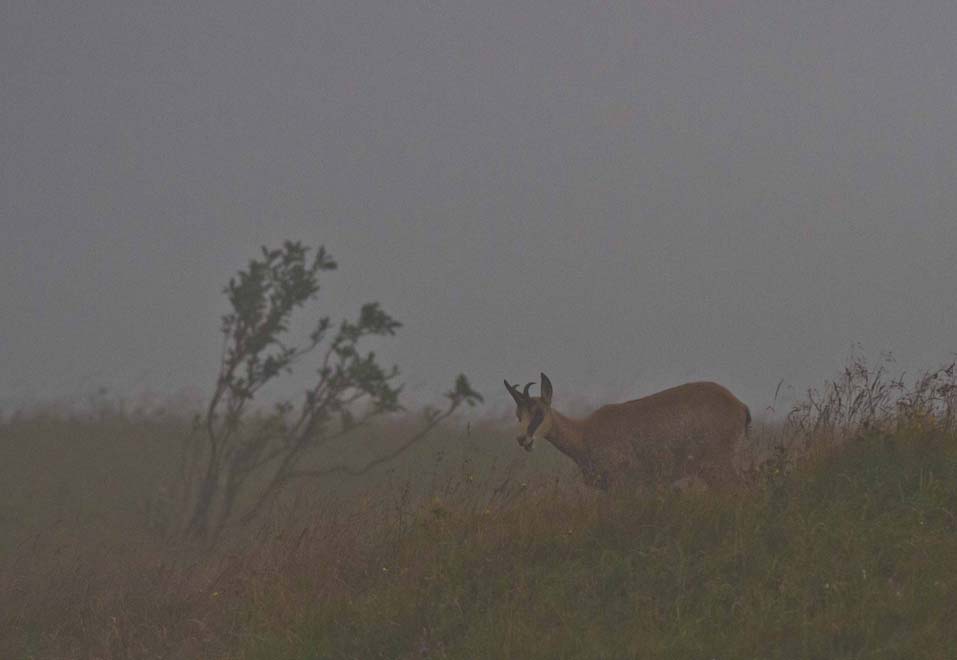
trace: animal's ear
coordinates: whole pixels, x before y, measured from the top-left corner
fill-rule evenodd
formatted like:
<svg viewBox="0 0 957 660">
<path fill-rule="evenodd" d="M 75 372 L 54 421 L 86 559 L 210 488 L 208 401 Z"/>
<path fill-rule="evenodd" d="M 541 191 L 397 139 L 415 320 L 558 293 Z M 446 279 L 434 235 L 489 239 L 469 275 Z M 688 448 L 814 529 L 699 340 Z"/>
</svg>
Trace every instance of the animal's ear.
<svg viewBox="0 0 957 660">
<path fill-rule="evenodd" d="M 541 396 L 543 400 L 547 405 L 551 404 L 553 392 L 552 384 L 548 378 L 544 373 L 540 373 L 541 379 L 540 383 Z"/>
<path fill-rule="evenodd" d="M 524 405 L 524 401 L 522 396 L 520 392 L 513 386 L 509 384 L 507 380 L 505 380 L 504 383 L 509 393 L 515 401 L 516 405 L 520 407 Z"/>
</svg>

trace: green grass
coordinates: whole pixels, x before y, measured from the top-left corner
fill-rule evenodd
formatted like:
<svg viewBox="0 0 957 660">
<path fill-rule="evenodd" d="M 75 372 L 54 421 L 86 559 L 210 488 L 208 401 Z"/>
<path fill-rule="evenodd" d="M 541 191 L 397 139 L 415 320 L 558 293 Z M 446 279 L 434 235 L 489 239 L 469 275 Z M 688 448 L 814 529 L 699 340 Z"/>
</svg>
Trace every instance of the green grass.
<svg viewBox="0 0 957 660">
<path fill-rule="evenodd" d="M 396 541 L 379 549 L 352 590 L 302 606 L 284 626 L 262 625 L 255 609 L 247 612 L 249 629 L 238 654 L 245 658 L 477 658 L 481 657 L 566 658 L 957 658 L 957 443 L 953 437 L 930 438 L 904 433 L 891 437 L 869 436 L 804 464 L 783 481 L 745 492 L 648 498 L 624 495 L 586 500 L 534 498 L 501 515 L 428 514 Z"/>
<path fill-rule="evenodd" d="M 291 499 L 258 529 L 213 553 L 163 538 L 158 496 L 177 480 L 180 448 L 190 425 L 176 417 L 138 418 L 117 414 L 88 419 L 38 415 L 0 423 L 0 658 L 232 658 L 246 660 L 326 658 L 955 658 L 957 649 L 957 434 L 917 428 L 856 438 L 806 458 L 786 474 L 767 470 L 758 484 L 732 492 L 674 495 L 602 494 L 582 489 L 562 458 L 546 446 L 530 455 L 518 450 L 509 431 L 491 423 L 474 424 L 470 435 L 453 425 L 399 462 L 359 483 L 327 483 Z M 507 497 L 493 497 L 502 475 L 494 459 L 512 455 L 523 461 L 507 473 L 512 485 Z M 350 450 L 371 450 L 379 438 L 359 438 Z M 376 433 L 402 435 L 408 429 L 397 423 Z"/>
</svg>

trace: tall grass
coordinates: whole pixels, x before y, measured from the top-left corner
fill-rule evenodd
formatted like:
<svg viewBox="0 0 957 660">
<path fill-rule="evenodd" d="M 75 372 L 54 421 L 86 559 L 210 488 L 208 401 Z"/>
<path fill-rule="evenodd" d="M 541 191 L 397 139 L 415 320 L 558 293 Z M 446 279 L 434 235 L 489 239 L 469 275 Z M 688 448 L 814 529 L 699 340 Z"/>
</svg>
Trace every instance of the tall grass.
<svg viewBox="0 0 957 660">
<path fill-rule="evenodd" d="M 756 465 L 746 488 L 709 493 L 597 493 L 583 488 L 568 462 L 548 447 L 530 455 L 517 450 L 508 430 L 495 421 L 450 428 L 408 457 L 359 481 L 311 483 L 279 502 L 266 519 L 253 528 L 233 530 L 231 541 L 215 552 L 170 540 L 164 529 L 182 462 L 180 452 L 189 424 L 175 416 L 100 413 L 91 419 L 43 414 L 0 423 L 0 512 L 0 657 L 7 658 L 645 658 L 761 658 L 956 657 L 957 628 L 957 436 L 952 365 L 908 381 L 858 360 L 793 409 L 785 424 L 767 425 L 753 440 L 771 459 Z M 329 451 L 357 459 L 408 430 L 401 419 Z"/>
</svg>

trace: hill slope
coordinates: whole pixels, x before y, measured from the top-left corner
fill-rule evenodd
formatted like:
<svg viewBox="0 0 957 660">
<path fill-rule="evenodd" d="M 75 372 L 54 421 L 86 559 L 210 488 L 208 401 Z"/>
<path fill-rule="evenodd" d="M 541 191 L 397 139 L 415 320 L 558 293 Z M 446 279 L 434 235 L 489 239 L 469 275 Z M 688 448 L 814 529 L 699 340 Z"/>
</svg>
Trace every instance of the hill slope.
<svg viewBox="0 0 957 660">
<path fill-rule="evenodd" d="M 353 581 L 346 590 L 326 594 L 321 584 L 295 586 L 284 580 L 265 587 L 242 611 L 246 629 L 239 656 L 247 658 L 494 658 L 763 658 L 952 657 L 957 651 L 957 478 L 957 443 L 955 437 L 913 430 L 890 435 L 870 435 L 807 461 L 786 476 L 769 467 L 760 486 L 740 493 L 648 497 L 532 497 L 503 514 L 461 513 L 434 504 L 410 529 L 377 548 L 345 579 Z M 267 604 L 295 593 L 308 593 L 281 623 L 269 613 Z"/>
</svg>

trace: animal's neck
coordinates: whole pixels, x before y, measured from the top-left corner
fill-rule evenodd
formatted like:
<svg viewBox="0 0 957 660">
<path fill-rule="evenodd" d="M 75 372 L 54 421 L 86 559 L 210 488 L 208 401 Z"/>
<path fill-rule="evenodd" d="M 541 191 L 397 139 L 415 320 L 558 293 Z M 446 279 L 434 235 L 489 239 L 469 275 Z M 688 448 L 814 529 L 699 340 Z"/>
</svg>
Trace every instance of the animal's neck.
<svg viewBox="0 0 957 660">
<path fill-rule="evenodd" d="M 552 443 L 557 449 L 571 458 L 580 465 L 587 461 L 588 452 L 584 437 L 583 422 L 563 415 L 554 410 L 551 411 L 552 423 L 549 432 L 545 435 L 545 439 Z"/>
</svg>

